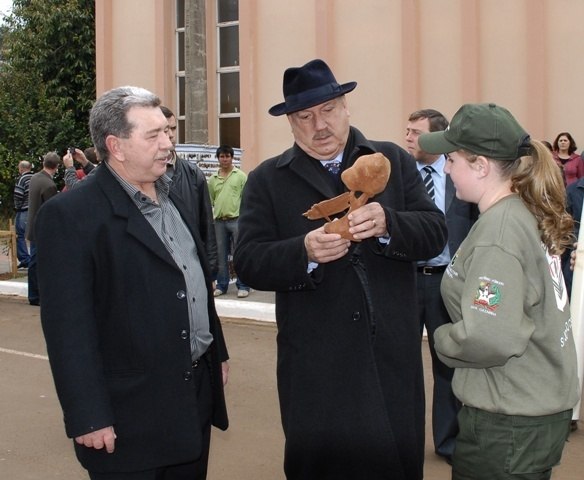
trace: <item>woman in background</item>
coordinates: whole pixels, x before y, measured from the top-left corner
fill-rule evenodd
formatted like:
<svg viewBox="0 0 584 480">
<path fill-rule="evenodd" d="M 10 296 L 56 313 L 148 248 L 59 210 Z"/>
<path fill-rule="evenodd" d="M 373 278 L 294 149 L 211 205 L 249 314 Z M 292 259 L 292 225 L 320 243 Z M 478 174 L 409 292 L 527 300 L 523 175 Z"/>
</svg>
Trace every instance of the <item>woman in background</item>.
<svg viewBox="0 0 584 480">
<path fill-rule="evenodd" d="M 564 179 L 564 184 L 567 186 L 581 178 L 584 177 L 584 163 L 581 156 L 576 153 L 577 145 L 573 138 L 569 132 L 561 132 L 556 138 L 552 146 L 553 152 L 553 157 L 557 164 L 562 168 Z"/>
</svg>

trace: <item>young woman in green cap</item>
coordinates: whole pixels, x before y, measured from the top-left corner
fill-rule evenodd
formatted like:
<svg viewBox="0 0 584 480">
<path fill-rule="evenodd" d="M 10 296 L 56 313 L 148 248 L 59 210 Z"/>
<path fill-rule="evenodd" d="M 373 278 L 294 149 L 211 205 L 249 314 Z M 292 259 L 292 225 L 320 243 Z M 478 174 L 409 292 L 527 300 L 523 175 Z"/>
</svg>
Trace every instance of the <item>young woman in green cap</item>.
<svg viewBox="0 0 584 480">
<path fill-rule="evenodd" d="M 450 174 L 460 199 L 478 204 L 480 216 L 448 266 L 441 283 L 441 291 L 452 322 L 437 329 L 434 336 L 437 355 L 447 365 L 455 368 L 453 390 L 464 405 L 459 415 L 460 428 L 453 459 L 453 479 L 495 480 L 500 479 L 550 479 L 553 465 L 559 464 L 565 441 L 569 433 L 572 408 L 579 398 L 575 354 L 568 298 L 562 275 L 560 255 L 572 241 L 572 219 L 565 211 L 565 191 L 561 174 L 548 149 L 530 137 L 507 110 L 494 104 L 467 104 L 456 113 L 447 131 L 421 135 L 419 145 L 428 153 L 448 153 L 445 173 Z"/>
</svg>

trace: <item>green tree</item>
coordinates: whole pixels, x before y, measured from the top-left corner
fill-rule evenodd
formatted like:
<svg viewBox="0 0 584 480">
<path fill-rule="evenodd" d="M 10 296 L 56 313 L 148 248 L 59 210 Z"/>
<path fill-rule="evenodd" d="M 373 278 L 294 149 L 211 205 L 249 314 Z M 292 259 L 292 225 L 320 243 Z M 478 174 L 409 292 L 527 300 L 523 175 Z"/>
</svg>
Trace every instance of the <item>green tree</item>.
<svg viewBox="0 0 584 480">
<path fill-rule="evenodd" d="M 0 73 L 0 196 L 5 214 L 9 212 L 12 202 L 12 194 L 18 161 L 26 159 L 33 162 L 38 169 L 39 165 L 38 158 L 53 149 L 62 155 L 70 144 L 84 149 L 91 144 L 88 129 L 89 112 L 95 97 L 95 9 L 93 0 L 14 0 L 12 13 L 6 20 L 2 33 Z"/>
</svg>

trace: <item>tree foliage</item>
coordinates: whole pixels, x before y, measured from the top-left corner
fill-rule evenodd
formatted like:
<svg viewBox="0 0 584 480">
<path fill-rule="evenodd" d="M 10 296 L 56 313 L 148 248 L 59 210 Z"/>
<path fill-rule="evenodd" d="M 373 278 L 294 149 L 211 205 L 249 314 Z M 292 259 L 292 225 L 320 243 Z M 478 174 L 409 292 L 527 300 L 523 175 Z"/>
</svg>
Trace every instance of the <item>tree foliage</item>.
<svg viewBox="0 0 584 480">
<path fill-rule="evenodd" d="M 57 151 L 61 156 L 69 145 L 85 148 L 90 145 L 88 126 L 89 111 L 95 98 L 95 13 L 94 0 L 14 0 L 12 13 L 6 20 L 2 30 L 0 74 L 0 196 L 3 200 L 2 208 L 8 211 L 12 204 L 12 193 L 19 160 L 30 160 L 39 168 L 38 158 L 50 151 Z"/>
</svg>

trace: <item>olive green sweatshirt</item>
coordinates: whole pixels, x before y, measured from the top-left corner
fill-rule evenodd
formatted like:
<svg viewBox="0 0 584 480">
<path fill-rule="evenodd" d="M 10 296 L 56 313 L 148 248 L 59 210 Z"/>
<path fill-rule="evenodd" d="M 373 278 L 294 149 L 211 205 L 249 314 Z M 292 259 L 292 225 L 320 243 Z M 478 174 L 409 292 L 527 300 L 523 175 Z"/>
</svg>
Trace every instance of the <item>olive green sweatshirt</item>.
<svg viewBox="0 0 584 480">
<path fill-rule="evenodd" d="M 492 412 L 511 415 L 540 416 L 571 409 L 578 402 L 578 390 L 575 347 L 573 339 L 569 304 L 559 257 L 550 255 L 542 242 L 536 220 L 517 195 L 511 195 L 501 200 L 481 214 L 446 270 L 441 285 L 442 296 L 453 323 L 437 328 L 434 338 L 438 356 L 445 364 L 456 369 L 453 380 L 453 392 L 466 405 Z"/>
</svg>

